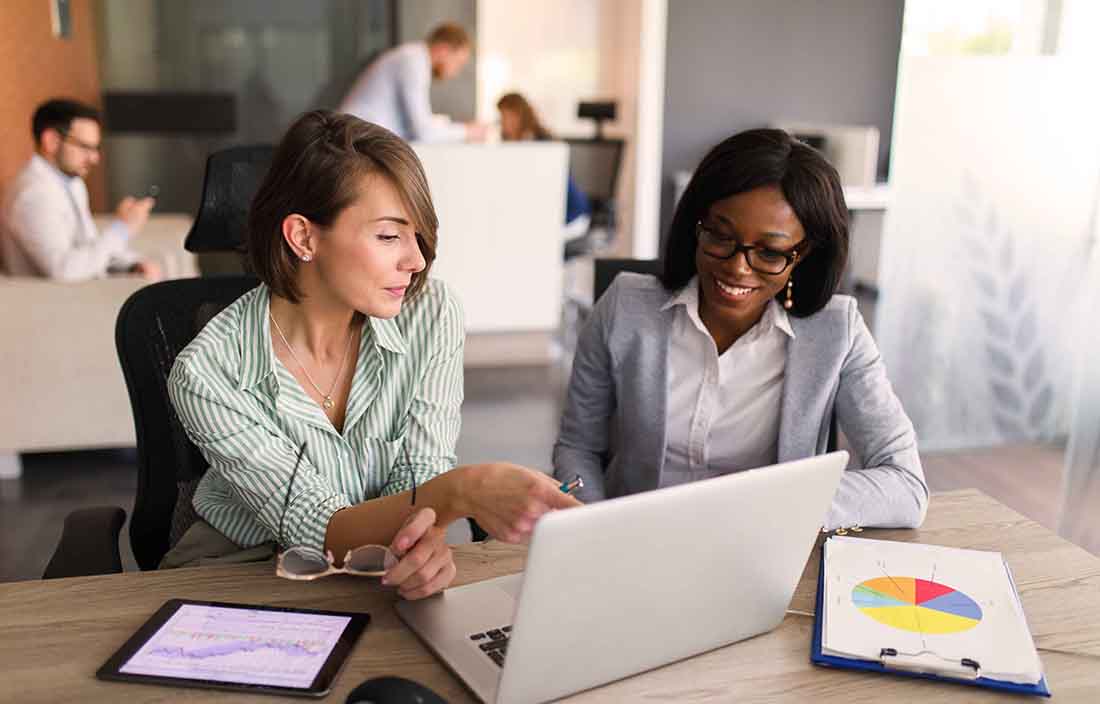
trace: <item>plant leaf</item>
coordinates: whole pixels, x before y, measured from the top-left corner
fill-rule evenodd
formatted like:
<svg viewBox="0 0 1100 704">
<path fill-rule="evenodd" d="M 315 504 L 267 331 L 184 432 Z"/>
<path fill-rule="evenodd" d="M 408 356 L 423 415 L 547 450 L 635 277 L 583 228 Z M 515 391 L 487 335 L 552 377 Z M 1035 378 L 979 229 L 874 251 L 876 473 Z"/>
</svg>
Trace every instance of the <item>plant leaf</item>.
<svg viewBox="0 0 1100 704">
<path fill-rule="evenodd" d="M 1006 410 L 1011 409 L 1017 412 L 1022 410 L 1023 404 L 1018 392 L 1010 385 L 1000 381 L 994 380 L 991 383 L 993 395 L 996 401 L 996 410 Z"/>
<path fill-rule="evenodd" d="M 1052 388 L 1049 384 L 1045 384 L 1040 391 L 1034 400 L 1029 415 L 1029 419 L 1036 432 L 1042 432 L 1046 425 L 1046 421 L 1052 406 L 1053 398 L 1054 394 Z"/>
<path fill-rule="evenodd" d="M 1023 379 L 1023 384 L 1025 389 L 1030 392 L 1035 390 L 1041 383 L 1045 382 L 1044 366 L 1044 352 L 1041 346 L 1036 348 L 1024 370 Z"/>
<path fill-rule="evenodd" d="M 1006 439 L 1022 439 L 1026 437 L 1026 433 L 1022 424 L 1014 417 L 995 409 L 993 414 L 995 424 L 999 430 Z"/>
<path fill-rule="evenodd" d="M 1015 374 L 1016 365 L 1010 354 L 1006 353 L 1003 349 L 988 340 L 986 347 L 987 353 L 991 367 L 999 376 L 1011 381 Z"/>
<path fill-rule="evenodd" d="M 1038 339 L 1037 324 L 1037 315 L 1034 307 L 1027 307 L 1017 322 L 1016 334 L 1013 342 L 1019 349 L 1025 349 L 1035 343 Z"/>
<path fill-rule="evenodd" d="M 989 309 L 979 310 L 979 312 L 985 324 L 988 334 L 999 341 L 1010 342 L 1011 336 L 1011 332 L 1010 327 L 1006 320 L 996 312 Z"/>
<path fill-rule="evenodd" d="M 975 283 L 983 295 L 985 299 L 989 300 L 997 298 L 997 285 L 995 280 L 988 272 L 976 269 L 971 272 Z"/>
</svg>

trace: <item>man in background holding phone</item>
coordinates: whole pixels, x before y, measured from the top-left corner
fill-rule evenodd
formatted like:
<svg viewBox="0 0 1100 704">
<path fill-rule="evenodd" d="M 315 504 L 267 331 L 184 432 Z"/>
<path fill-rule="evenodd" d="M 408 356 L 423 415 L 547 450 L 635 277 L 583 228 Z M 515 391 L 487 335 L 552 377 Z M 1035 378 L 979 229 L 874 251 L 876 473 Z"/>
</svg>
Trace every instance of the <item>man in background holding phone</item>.
<svg viewBox="0 0 1100 704">
<path fill-rule="evenodd" d="M 99 278 L 111 273 L 136 273 L 153 282 L 162 278 L 161 269 L 154 261 L 143 259 L 129 247 L 129 240 L 145 225 L 155 200 L 150 197 L 126 197 L 117 206 L 115 219 L 100 232 L 93 221 L 84 177 L 100 160 L 101 124 L 97 109 L 72 100 L 55 99 L 38 106 L 32 121 L 36 152 L 13 181 L 0 216 L 0 254 L 5 273 L 18 276 L 35 276 L 70 281 Z"/>
</svg>

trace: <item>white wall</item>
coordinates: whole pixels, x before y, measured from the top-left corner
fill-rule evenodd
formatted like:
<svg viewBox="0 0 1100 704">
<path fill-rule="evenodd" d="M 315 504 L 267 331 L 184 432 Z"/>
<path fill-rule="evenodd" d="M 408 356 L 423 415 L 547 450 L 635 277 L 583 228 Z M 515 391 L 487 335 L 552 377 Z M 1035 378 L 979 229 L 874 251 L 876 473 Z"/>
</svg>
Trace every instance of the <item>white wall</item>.
<svg viewBox="0 0 1100 704">
<path fill-rule="evenodd" d="M 517 2 L 513 0 L 478 0 L 478 79 L 477 114 L 479 120 L 497 121 L 496 102 L 502 94 L 514 91 L 525 95 L 532 103 L 549 129 L 564 136 L 591 133 L 586 122 L 575 118 L 577 101 L 591 99 L 599 94 L 600 68 L 601 61 L 600 48 L 600 0 L 561 0 L 551 3 Z"/>
<path fill-rule="evenodd" d="M 560 137 L 593 135 L 593 122 L 576 118 L 578 101 L 610 98 L 618 101 L 618 119 L 604 126 L 607 135 L 623 137 L 627 144 L 620 172 L 618 202 L 619 224 L 615 252 L 628 256 L 640 251 L 646 257 L 656 252 L 660 159 L 660 115 L 654 125 L 651 111 L 661 112 L 663 101 L 665 11 L 667 0 L 561 0 L 554 2 L 518 2 L 514 0 L 478 0 L 477 119 L 492 122 L 499 118 L 495 105 L 502 93 L 520 92 L 531 102 L 548 128 Z M 635 220 L 645 228 L 636 237 Z M 640 153 L 648 155 L 640 164 L 635 155 Z M 639 100 L 649 106 L 642 115 Z"/>
</svg>

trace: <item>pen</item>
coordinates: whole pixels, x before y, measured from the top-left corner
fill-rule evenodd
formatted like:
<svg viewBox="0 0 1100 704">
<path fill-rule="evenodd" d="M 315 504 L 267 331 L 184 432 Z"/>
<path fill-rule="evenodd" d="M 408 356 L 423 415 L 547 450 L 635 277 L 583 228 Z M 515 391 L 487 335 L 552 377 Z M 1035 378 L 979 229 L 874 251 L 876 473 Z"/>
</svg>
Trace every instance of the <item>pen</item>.
<svg viewBox="0 0 1100 704">
<path fill-rule="evenodd" d="M 584 487 L 584 481 L 578 473 L 571 481 L 564 482 L 560 485 L 559 489 L 564 493 L 572 495 L 576 491 Z"/>
</svg>

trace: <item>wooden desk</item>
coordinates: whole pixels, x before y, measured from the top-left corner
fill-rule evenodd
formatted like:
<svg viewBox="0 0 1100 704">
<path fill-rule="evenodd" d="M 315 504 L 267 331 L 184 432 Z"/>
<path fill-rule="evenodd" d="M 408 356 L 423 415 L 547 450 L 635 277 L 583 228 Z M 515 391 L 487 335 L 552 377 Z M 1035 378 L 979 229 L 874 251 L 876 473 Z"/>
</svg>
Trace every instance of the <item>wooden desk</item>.
<svg viewBox="0 0 1100 704">
<path fill-rule="evenodd" d="M 269 697 L 96 681 L 93 673 L 165 599 L 176 597 L 348 610 L 369 610 L 373 620 L 326 701 L 342 703 L 348 691 L 367 677 L 396 673 L 427 684 L 454 703 L 473 699 L 400 622 L 392 609 L 393 595 L 363 580 L 336 576 L 311 584 L 278 580 L 269 564 L 0 584 L 0 661 L 4 677 L 0 698 L 28 702 L 83 701 L 273 701 Z M 1012 569 L 1056 701 L 1100 702 L 1100 560 L 975 490 L 939 494 L 933 499 L 925 526 L 920 531 L 868 531 L 863 535 L 1004 552 Z M 717 702 L 761 700 L 805 702 L 937 702 L 1022 700 L 955 685 L 814 668 L 808 661 L 811 618 L 790 614 L 777 629 L 761 636 L 576 696 L 570 702 L 668 701 Z M 521 570 L 524 549 L 490 543 L 458 548 L 459 584 Z M 819 555 L 812 555 L 790 608 L 812 612 Z"/>
</svg>

